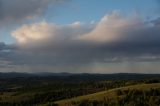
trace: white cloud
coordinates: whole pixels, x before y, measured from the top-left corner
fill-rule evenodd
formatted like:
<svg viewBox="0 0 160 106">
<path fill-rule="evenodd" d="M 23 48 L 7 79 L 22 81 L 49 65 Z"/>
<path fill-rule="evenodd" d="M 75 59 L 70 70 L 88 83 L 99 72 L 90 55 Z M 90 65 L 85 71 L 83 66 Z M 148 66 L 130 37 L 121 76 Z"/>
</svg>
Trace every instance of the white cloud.
<svg viewBox="0 0 160 106">
<path fill-rule="evenodd" d="M 80 35 L 84 35 L 83 34 L 88 32 L 91 28 L 89 26 L 88 28 L 82 23 L 78 21 L 71 24 L 65 25 L 57 25 L 52 23 L 48 23 L 44 21 L 43 22 L 31 24 L 28 24 L 24 25 L 11 33 L 12 37 L 14 37 L 16 39 L 17 43 L 21 44 L 25 44 L 38 43 L 40 42 L 41 44 L 46 43 L 51 43 L 69 40 L 71 40 L 75 38 Z"/>
<path fill-rule="evenodd" d="M 118 11 L 114 11 L 113 13 L 106 15 L 105 15 L 91 32 L 81 36 L 80 37 L 79 39 L 84 40 L 86 40 L 98 42 L 113 42 L 113 41 L 121 39 L 123 36 L 124 38 L 123 34 L 125 31 L 126 30 L 134 28 L 136 26 L 140 27 L 141 26 L 141 22 L 139 21 L 142 21 L 137 18 L 139 17 L 130 18 L 132 17 L 125 17 L 121 15 Z"/>
<path fill-rule="evenodd" d="M 39 41 L 43 40 L 48 39 L 51 37 L 54 38 L 56 36 L 57 32 L 58 28 L 59 30 L 58 26 L 51 24 L 49 24 L 45 22 L 40 22 L 42 23 L 37 23 L 29 25 L 24 25 L 20 28 L 13 32 L 12 35 L 18 42 L 19 43 L 26 43 L 34 41 Z"/>
<path fill-rule="evenodd" d="M 115 11 L 113 13 L 106 15 L 96 24 L 93 24 L 89 23 L 88 25 L 80 22 L 78 21 L 75 22 L 67 25 L 57 25 L 52 23 L 48 23 L 44 21 L 43 22 L 26 25 L 24 25 L 13 32 L 12 31 L 12 36 L 20 43 L 29 43 L 39 41 L 41 41 L 41 43 L 46 40 L 47 41 L 51 41 L 68 40 L 72 40 L 89 41 L 106 43 L 107 42 L 113 42 L 118 40 L 122 40 L 131 35 L 125 34 L 132 30 L 136 30 L 148 26 L 145 24 L 144 26 L 144 22 L 137 16 L 132 17 L 128 16 L 129 17 L 122 16 L 119 12 Z"/>
<path fill-rule="evenodd" d="M 113 14 L 109 14 L 103 17 L 100 21 L 95 24 L 90 24 L 82 23 L 78 21 L 67 25 L 57 25 L 53 23 L 48 23 L 44 21 L 39 23 L 28 24 L 24 25 L 16 30 L 12 32 L 12 36 L 16 39 L 17 43 L 21 48 L 20 50 L 16 48 L 16 53 L 15 51 L 7 54 L 1 54 L 4 58 L 5 57 L 11 61 L 13 65 L 17 64 L 21 65 L 22 64 L 33 67 L 33 65 L 47 65 L 47 67 L 51 66 L 53 67 L 57 67 L 56 70 L 64 70 L 71 66 L 76 65 L 72 70 L 77 69 L 85 70 L 83 67 L 90 69 L 95 68 L 93 69 L 105 71 L 107 67 L 103 66 L 103 64 L 109 63 L 113 65 L 112 67 L 108 66 L 111 70 L 115 70 L 122 66 L 122 70 L 127 68 L 131 64 L 125 64 L 126 62 L 139 64 L 139 63 L 143 62 L 146 64 L 152 64 L 149 66 L 154 66 L 154 64 L 160 62 L 160 45 L 159 41 L 160 37 L 160 26 L 158 26 L 154 23 L 150 22 L 146 22 L 137 16 L 131 17 L 133 16 L 123 16 L 116 12 L 111 13 Z M 120 65 L 116 68 L 114 68 L 117 63 L 125 63 Z M 145 71 L 143 67 L 138 67 Z M 9 59 L 11 54 L 13 58 Z M 102 69 L 100 64 L 102 64 Z M 100 66 L 95 65 L 97 64 Z"/>
</svg>

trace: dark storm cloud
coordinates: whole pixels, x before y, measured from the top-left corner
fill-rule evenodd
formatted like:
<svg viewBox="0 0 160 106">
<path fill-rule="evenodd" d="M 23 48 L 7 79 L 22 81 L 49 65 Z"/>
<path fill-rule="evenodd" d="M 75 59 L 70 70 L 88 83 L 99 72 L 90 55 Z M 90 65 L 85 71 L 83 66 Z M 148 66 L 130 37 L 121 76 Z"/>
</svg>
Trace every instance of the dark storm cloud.
<svg viewBox="0 0 160 106">
<path fill-rule="evenodd" d="M 91 25 L 82 24 L 78 22 L 68 25 L 64 26 L 60 26 L 44 22 L 28 25 L 22 26 L 24 27 L 18 29 L 14 32 L 12 34 L 17 40 L 20 46 L 20 51 L 23 57 L 24 53 L 26 59 L 28 63 L 55 64 L 84 64 L 96 62 L 106 62 L 133 61 L 145 61 L 150 60 L 154 61 L 159 59 L 160 51 L 160 26 L 157 26 L 154 21 L 149 22 L 145 22 L 138 18 L 132 19 L 123 17 L 118 14 L 120 13 L 113 13 L 102 18 L 102 20 L 94 26 L 90 27 Z M 36 51 L 40 54 L 35 54 Z M 35 36 L 30 36 L 32 34 Z M 31 28 L 34 27 L 34 30 Z M 23 32 L 23 36 L 21 35 Z M 34 59 L 31 58 L 34 57 Z"/>
<path fill-rule="evenodd" d="M 7 24 L 12 25 L 14 23 L 21 22 L 27 20 L 36 18 L 38 16 L 42 16 L 45 12 L 49 5 L 60 3 L 61 2 L 66 0 L 0 0 L 0 25 L 5 25 Z"/>
<path fill-rule="evenodd" d="M 3 50 L 5 46 L 6 45 L 2 42 L 0 42 L 0 50 Z"/>
<path fill-rule="evenodd" d="M 4 57 L 3 58 L 4 63 L 11 65 L 20 66 L 25 66 L 30 67 L 32 71 L 35 66 L 39 65 L 43 67 L 45 66 L 49 68 L 51 66 L 58 70 L 58 69 L 65 70 L 66 68 L 71 66 L 75 68 L 81 68 L 85 66 L 89 66 L 95 63 L 110 63 L 133 62 L 160 62 L 160 26 L 157 24 L 159 19 L 148 22 L 143 21 L 137 17 L 133 19 L 127 18 L 120 16 L 116 13 L 117 14 L 111 14 L 104 17 L 97 24 L 91 25 L 84 24 L 77 22 L 67 25 L 62 25 L 62 26 L 49 23 L 45 22 L 26 25 L 19 28 L 12 33 L 12 35 L 17 41 L 17 43 L 13 45 L 0 44 L 1 51 L 0 54 L 0 58 Z M 4 51 L 4 47 L 6 48 Z"/>
<path fill-rule="evenodd" d="M 154 25 L 158 25 L 159 27 L 160 23 L 160 17 L 155 20 L 151 21 Z"/>
<path fill-rule="evenodd" d="M 3 43 L 5 42 L 0 42 L 0 49 L 1 51 L 6 50 L 15 50 L 16 48 L 17 47 L 13 44 L 9 44 L 11 45 L 7 44 Z"/>
</svg>

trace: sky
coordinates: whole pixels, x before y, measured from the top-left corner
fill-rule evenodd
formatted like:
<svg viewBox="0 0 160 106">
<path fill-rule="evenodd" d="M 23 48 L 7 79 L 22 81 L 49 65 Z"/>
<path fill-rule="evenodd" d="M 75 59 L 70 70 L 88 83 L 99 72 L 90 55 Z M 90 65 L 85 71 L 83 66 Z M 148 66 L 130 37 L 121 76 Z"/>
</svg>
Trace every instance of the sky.
<svg viewBox="0 0 160 106">
<path fill-rule="evenodd" d="M 159 0 L 123 0 L 119 1 L 115 0 L 0 0 L 0 72 L 57 72 L 84 73 L 160 73 L 160 4 Z"/>
</svg>

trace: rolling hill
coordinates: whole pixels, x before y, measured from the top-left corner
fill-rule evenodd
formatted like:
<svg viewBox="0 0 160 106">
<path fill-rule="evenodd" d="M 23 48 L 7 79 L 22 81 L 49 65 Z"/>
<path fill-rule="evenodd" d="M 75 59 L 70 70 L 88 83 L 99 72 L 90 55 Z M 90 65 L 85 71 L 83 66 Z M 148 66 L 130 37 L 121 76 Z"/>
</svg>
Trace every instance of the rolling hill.
<svg viewBox="0 0 160 106">
<path fill-rule="evenodd" d="M 160 89 L 160 83 L 156 83 L 152 84 L 141 84 L 130 86 L 117 88 L 106 91 L 99 92 L 83 96 L 81 96 L 69 99 L 62 100 L 54 102 L 56 106 L 57 103 L 58 105 L 59 106 L 72 106 L 76 105 L 77 106 L 81 102 L 86 100 L 87 101 L 104 101 L 102 100 L 107 99 L 111 101 L 116 99 L 118 98 L 122 98 L 127 95 L 127 93 L 125 94 L 118 94 L 118 92 L 127 92 L 135 90 L 138 91 L 142 91 L 142 93 L 147 92 L 147 91 L 150 92 L 151 90 Z M 46 104 L 43 106 L 47 105 L 46 106 L 50 104 Z M 137 93 L 136 95 L 138 95 Z M 153 98 L 153 95 L 152 96 Z M 158 97 L 159 99 L 159 96 Z"/>
</svg>

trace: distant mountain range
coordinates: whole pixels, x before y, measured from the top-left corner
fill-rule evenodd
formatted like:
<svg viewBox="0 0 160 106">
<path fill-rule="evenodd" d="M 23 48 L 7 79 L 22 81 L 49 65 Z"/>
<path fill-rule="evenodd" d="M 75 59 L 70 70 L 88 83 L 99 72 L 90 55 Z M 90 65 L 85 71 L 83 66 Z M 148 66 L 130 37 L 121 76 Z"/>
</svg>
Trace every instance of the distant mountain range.
<svg viewBox="0 0 160 106">
<path fill-rule="evenodd" d="M 130 79 L 130 80 L 134 79 L 138 79 L 153 78 L 160 78 L 160 74 L 146 74 L 130 73 L 123 73 L 107 74 L 101 74 L 95 73 L 97 74 L 93 73 L 95 74 L 89 73 L 64 73 L 66 72 L 58 73 L 45 72 L 39 73 L 24 73 L 14 72 L 10 72 L 4 73 L 6 72 L 0 72 L 0 78 L 12 78 L 27 77 L 48 77 L 61 78 L 61 76 L 64 80 L 64 78 L 69 79 L 74 79 L 76 80 L 81 79 L 85 80 L 89 79 L 92 80 L 97 79 L 102 80 L 106 79 L 107 80 L 113 79 L 112 80 L 116 79 L 115 80 L 119 79 L 123 80 Z"/>
</svg>

